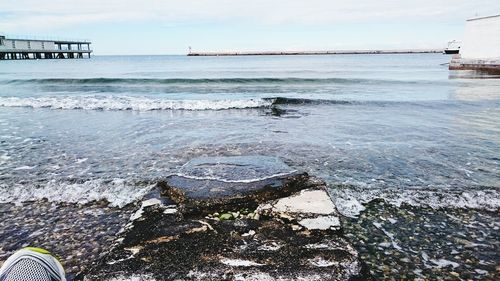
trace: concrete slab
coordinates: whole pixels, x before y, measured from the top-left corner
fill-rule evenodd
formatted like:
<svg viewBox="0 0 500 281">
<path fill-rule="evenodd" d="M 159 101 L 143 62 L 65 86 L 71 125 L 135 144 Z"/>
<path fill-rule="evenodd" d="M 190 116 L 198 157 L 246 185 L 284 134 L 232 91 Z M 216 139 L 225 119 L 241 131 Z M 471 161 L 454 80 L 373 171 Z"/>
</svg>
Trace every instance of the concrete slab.
<svg viewBox="0 0 500 281">
<path fill-rule="evenodd" d="M 285 175 L 279 175 L 275 185 L 260 184 L 269 180 L 275 181 L 275 177 L 243 182 L 231 182 L 223 179 L 183 178 L 189 180 L 190 185 L 170 186 L 179 181 L 171 181 L 164 188 L 164 195 L 174 194 L 175 206 L 163 204 L 164 200 L 150 199 L 144 202 L 106 255 L 92 265 L 89 270 L 80 273 L 75 280 L 171 280 L 368 280 L 372 277 L 356 251 L 339 231 L 340 224 L 335 207 L 329 197 L 324 183 L 295 172 Z M 223 167 L 224 174 L 231 174 L 232 168 Z M 216 186 L 225 192 L 211 192 Z M 240 165 L 237 169 L 245 169 L 250 165 Z M 196 166 L 208 163 L 195 161 Z M 210 188 L 204 185 L 205 181 L 210 181 Z M 200 170 L 194 174 L 203 175 L 204 171 Z M 250 171 L 244 175 L 254 173 Z M 259 182 L 259 189 L 255 184 Z"/>
</svg>

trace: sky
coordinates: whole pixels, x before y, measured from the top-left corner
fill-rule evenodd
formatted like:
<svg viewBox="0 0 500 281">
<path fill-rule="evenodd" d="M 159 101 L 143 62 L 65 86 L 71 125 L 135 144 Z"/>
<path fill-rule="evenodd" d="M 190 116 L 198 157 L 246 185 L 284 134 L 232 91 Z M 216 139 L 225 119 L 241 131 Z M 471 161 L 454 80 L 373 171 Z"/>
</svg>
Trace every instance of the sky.
<svg viewBox="0 0 500 281">
<path fill-rule="evenodd" d="M 277 51 L 322 50 L 443 48 L 449 40 L 461 39 L 466 18 L 500 14 L 500 0 L 275 0 L 119 0 L 51 0 L 47 1 L 33 0 L 0 0 L 0 33 L 18 35 L 55 36 L 69 38 L 87 38 L 91 40 L 95 54 L 133 55 L 186 54 L 190 45 L 193 51 Z"/>
</svg>

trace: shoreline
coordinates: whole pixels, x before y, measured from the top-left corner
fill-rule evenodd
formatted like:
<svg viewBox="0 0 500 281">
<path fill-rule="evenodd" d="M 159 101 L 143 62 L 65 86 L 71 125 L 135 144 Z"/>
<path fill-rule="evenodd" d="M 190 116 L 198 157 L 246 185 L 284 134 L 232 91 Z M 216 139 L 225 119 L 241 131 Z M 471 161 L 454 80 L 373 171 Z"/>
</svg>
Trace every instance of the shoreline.
<svg viewBox="0 0 500 281">
<path fill-rule="evenodd" d="M 360 55 L 367 54 L 365 55 L 376 54 L 414 54 L 437 53 L 441 53 L 444 51 L 437 49 L 417 49 L 415 50 L 349 50 L 327 51 L 267 51 L 245 52 L 191 52 L 186 55 L 189 56 L 278 56 L 301 55 Z"/>
</svg>

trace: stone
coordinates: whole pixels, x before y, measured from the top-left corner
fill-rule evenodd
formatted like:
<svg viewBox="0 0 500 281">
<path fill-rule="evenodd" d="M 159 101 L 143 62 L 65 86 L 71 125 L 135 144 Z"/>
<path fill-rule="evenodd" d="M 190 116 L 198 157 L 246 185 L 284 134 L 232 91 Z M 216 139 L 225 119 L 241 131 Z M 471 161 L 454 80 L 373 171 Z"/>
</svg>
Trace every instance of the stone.
<svg viewBox="0 0 500 281">
<path fill-rule="evenodd" d="M 204 157 L 194 159 L 184 165 L 178 174 L 167 177 L 164 182 L 159 183 L 163 196 L 169 197 L 178 204 L 182 203 L 185 208 L 189 208 L 191 212 L 197 211 L 204 212 L 208 210 L 219 211 L 222 206 L 228 204 L 240 206 L 236 211 L 246 208 L 255 209 L 259 203 L 287 196 L 299 190 L 307 178 L 307 174 L 298 172 L 287 165 L 277 158 L 264 156 L 235 156 L 231 157 Z"/>
<path fill-rule="evenodd" d="M 219 216 L 220 221 L 221 220 L 229 220 L 233 218 L 233 215 L 229 213 L 226 213 Z"/>
</svg>

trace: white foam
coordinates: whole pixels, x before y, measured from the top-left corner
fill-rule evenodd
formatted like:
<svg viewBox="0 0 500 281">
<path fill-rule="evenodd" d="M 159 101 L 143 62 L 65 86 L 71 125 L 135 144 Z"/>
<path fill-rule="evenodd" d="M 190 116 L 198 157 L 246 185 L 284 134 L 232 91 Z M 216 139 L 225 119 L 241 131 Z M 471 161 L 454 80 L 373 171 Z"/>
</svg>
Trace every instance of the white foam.
<svg viewBox="0 0 500 281">
<path fill-rule="evenodd" d="M 11 156 L 6 155 L 8 154 L 2 154 L 4 155 L 0 155 L 0 164 L 2 164 L 7 163 L 10 158 L 11 160 Z"/>
<path fill-rule="evenodd" d="M 395 240 L 395 236 L 394 234 L 389 232 L 382 227 L 382 223 L 374 222 L 373 221 L 373 225 L 377 228 L 381 230 L 391 241 L 391 245 L 397 250 L 401 251 L 402 249 L 397 243 Z"/>
<path fill-rule="evenodd" d="M 436 209 L 443 208 L 478 209 L 497 211 L 500 207 L 500 192 L 494 189 L 470 190 L 465 191 L 444 189 L 443 190 L 409 189 L 389 189 L 353 188 L 331 188 L 330 194 L 339 212 L 343 215 L 349 217 L 356 217 L 366 208 L 362 205 L 377 199 L 381 199 L 390 204 L 399 207 L 403 204 L 418 207 L 428 207 Z"/>
<path fill-rule="evenodd" d="M 455 262 L 450 261 L 445 259 L 433 260 L 435 259 L 431 259 L 429 260 L 437 266 L 437 268 L 442 268 L 450 266 L 453 268 L 455 268 L 459 266 L 459 264 Z"/>
<path fill-rule="evenodd" d="M 213 176 L 195 176 L 184 173 L 176 173 L 175 175 L 191 179 L 202 180 L 212 180 L 221 182 L 234 183 L 251 183 L 265 180 L 275 178 L 291 175 L 297 172 L 297 170 L 292 170 L 288 172 L 278 173 L 267 176 L 255 178 L 246 179 L 238 180 L 234 180 L 226 179 L 221 177 Z"/>
<path fill-rule="evenodd" d="M 35 168 L 37 166 L 22 166 L 18 167 L 13 169 L 14 170 L 31 170 Z"/>
<path fill-rule="evenodd" d="M 103 96 L 95 95 L 90 96 L 60 96 L 38 97 L 0 97 L 0 106 L 7 107 L 24 107 L 39 108 L 62 109 L 106 110 L 129 110 L 140 111 L 163 110 L 215 110 L 234 109 L 257 108 L 264 107 L 272 105 L 272 101 L 259 99 L 227 100 L 171 100 L 147 97 L 117 96 L 107 95 Z"/>
<path fill-rule="evenodd" d="M 97 180 L 91 180 L 81 183 L 68 183 L 52 180 L 41 186 L 18 185 L 8 186 L 4 184 L 0 184 L 0 203 L 19 203 L 46 199 L 52 202 L 62 202 L 83 204 L 94 201 L 107 200 L 111 206 L 122 207 L 143 197 L 153 186 L 138 186 L 130 184 L 121 179 L 115 179 L 111 181 Z"/>
<path fill-rule="evenodd" d="M 350 217 L 354 217 L 358 215 L 363 211 L 365 210 L 365 208 L 355 197 L 351 196 L 340 197 L 338 196 L 333 196 L 333 200 L 335 205 L 337 209 L 342 215 Z"/>
<path fill-rule="evenodd" d="M 78 159 L 77 158 L 76 163 L 82 163 L 87 161 L 89 159 L 87 158 L 81 158 L 83 159 Z"/>
</svg>

